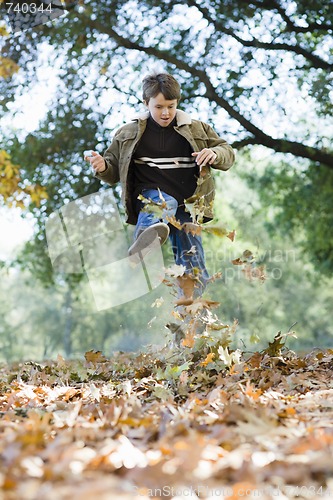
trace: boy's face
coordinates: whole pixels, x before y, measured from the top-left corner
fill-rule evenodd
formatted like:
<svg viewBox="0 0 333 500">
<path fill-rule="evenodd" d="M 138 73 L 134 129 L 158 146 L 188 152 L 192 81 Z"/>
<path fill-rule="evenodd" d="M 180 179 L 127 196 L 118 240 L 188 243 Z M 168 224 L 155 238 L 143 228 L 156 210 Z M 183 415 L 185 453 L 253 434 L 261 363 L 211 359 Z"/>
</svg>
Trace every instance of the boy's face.
<svg viewBox="0 0 333 500">
<path fill-rule="evenodd" d="M 159 125 L 163 127 L 167 127 L 172 121 L 176 115 L 177 103 L 178 103 L 177 99 L 171 100 L 166 100 L 163 94 L 159 93 L 156 97 L 150 98 L 149 102 L 144 101 L 144 102 L 150 113 L 152 117 Z"/>
</svg>

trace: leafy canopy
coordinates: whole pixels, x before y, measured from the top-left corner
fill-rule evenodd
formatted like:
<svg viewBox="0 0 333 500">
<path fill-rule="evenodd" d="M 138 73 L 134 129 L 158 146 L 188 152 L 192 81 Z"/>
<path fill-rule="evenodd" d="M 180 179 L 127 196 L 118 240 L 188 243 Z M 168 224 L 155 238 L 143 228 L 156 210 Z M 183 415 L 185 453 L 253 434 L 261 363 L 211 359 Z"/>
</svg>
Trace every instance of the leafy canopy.
<svg viewBox="0 0 333 500">
<path fill-rule="evenodd" d="M 48 112 L 39 129 L 29 134 L 22 145 L 22 136 L 10 129 L 6 130 L 5 146 L 14 164 L 20 166 L 19 188 L 24 182 L 47 190 L 48 199 L 28 205 L 42 226 L 46 216 L 70 200 L 98 190 L 101 184 L 92 180 L 81 154 L 87 148 L 105 149 L 114 130 L 124 122 L 141 100 L 141 77 L 155 68 L 173 72 L 181 82 L 183 93 L 181 106 L 192 114 L 212 123 L 215 129 L 237 149 L 257 145 L 262 145 L 282 155 L 286 162 L 298 157 L 307 178 L 305 182 L 296 165 L 301 197 L 308 184 L 315 193 L 319 177 L 324 178 L 327 171 L 333 168 L 330 128 L 332 51 L 332 11 L 327 3 L 285 0 L 226 1 L 222 2 L 189 0 L 185 3 L 178 0 L 116 0 L 112 2 L 89 0 L 78 5 L 70 4 L 67 16 L 15 35 L 8 35 L 4 20 L 1 25 L 2 70 L 0 77 L 1 104 L 4 115 L 15 115 L 13 103 L 18 96 L 26 93 L 36 83 L 37 71 L 43 64 L 44 47 L 49 46 L 48 59 L 49 71 L 57 76 L 57 89 L 50 97 Z M 284 204 L 293 190 L 290 185 L 283 199 L 272 196 L 269 203 L 284 211 Z M 295 203 L 293 209 L 284 213 L 293 224 L 303 224 Z M 329 207 L 324 201 L 322 234 L 329 229 Z M 311 226 L 305 228 L 306 247 L 312 249 Z M 311 209 L 309 198 L 303 197 L 305 213 Z M 321 252 L 315 252 L 316 261 L 322 262 Z M 331 248 L 324 257 L 326 263 Z M 280 186 L 278 177 L 275 185 Z"/>
</svg>

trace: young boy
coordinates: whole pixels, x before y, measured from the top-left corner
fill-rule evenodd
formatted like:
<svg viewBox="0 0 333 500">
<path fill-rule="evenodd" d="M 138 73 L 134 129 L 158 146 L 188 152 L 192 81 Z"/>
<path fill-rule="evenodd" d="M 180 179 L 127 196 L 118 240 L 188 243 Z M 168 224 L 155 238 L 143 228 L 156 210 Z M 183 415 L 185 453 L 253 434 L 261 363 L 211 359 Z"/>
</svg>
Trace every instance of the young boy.
<svg viewBox="0 0 333 500">
<path fill-rule="evenodd" d="M 127 222 L 136 226 L 133 245 L 129 248 L 129 255 L 144 254 L 144 250 L 158 237 L 162 245 L 170 237 L 176 264 L 185 266 L 187 272 L 178 280 L 185 299 L 191 301 L 194 295 L 201 294 L 209 277 L 206 269 L 201 237 L 196 230 L 190 214 L 185 208 L 184 201 L 192 196 L 196 199 L 202 198 L 204 222 L 212 219 L 212 204 L 214 197 L 214 184 L 210 167 L 222 170 L 230 169 L 234 161 L 234 152 L 225 140 L 221 139 L 210 126 L 198 120 L 194 120 L 186 113 L 177 109 L 181 96 L 180 85 L 174 77 L 166 73 L 147 75 L 143 81 L 143 101 L 147 109 L 145 114 L 135 117 L 132 122 L 125 125 L 116 132 L 110 146 L 102 156 L 95 152 L 89 160 L 98 178 L 111 185 L 120 181 L 122 186 L 122 198 L 127 214 Z M 138 198 L 139 195 L 165 206 L 161 220 L 154 214 L 143 211 L 144 205 Z M 180 229 L 169 223 L 167 217 L 173 217 L 182 224 Z M 197 289 L 193 289 L 195 273 Z"/>
</svg>

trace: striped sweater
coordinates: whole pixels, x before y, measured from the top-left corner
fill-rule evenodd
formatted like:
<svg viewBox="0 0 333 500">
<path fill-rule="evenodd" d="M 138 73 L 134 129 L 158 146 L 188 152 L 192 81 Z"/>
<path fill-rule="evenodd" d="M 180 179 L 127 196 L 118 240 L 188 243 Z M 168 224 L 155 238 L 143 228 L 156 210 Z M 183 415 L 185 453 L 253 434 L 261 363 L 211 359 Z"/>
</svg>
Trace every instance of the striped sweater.
<svg viewBox="0 0 333 500">
<path fill-rule="evenodd" d="M 175 198 L 181 206 L 184 202 L 184 199 L 190 197 L 194 192 L 197 186 L 197 178 L 199 174 L 198 167 L 194 159 L 191 155 L 193 151 L 188 141 L 177 132 L 174 128 L 176 124 L 176 119 L 167 127 L 162 127 L 155 122 L 152 117 L 149 117 L 145 131 L 134 153 L 133 177 L 134 183 L 134 200 L 141 193 L 143 189 L 152 188 L 158 188 Z"/>
</svg>

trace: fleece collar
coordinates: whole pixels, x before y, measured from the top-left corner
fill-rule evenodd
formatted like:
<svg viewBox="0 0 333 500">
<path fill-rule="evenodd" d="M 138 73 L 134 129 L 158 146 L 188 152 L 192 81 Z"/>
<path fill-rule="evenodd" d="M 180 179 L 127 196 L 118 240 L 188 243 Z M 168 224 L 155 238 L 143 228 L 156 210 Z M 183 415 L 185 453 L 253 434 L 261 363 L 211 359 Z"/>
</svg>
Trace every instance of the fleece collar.
<svg viewBox="0 0 333 500">
<path fill-rule="evenodd" d="M 188 125 L 190 125 L 192 122 L 190 115 L 183 111 L 177 109 L 176 114 L 177 126 Z M 148 111 L 137 115 L 133 118 L 133 121 L 143 120 L 147 120 L 149 116 L 149 112 Z"/>
</svg>

